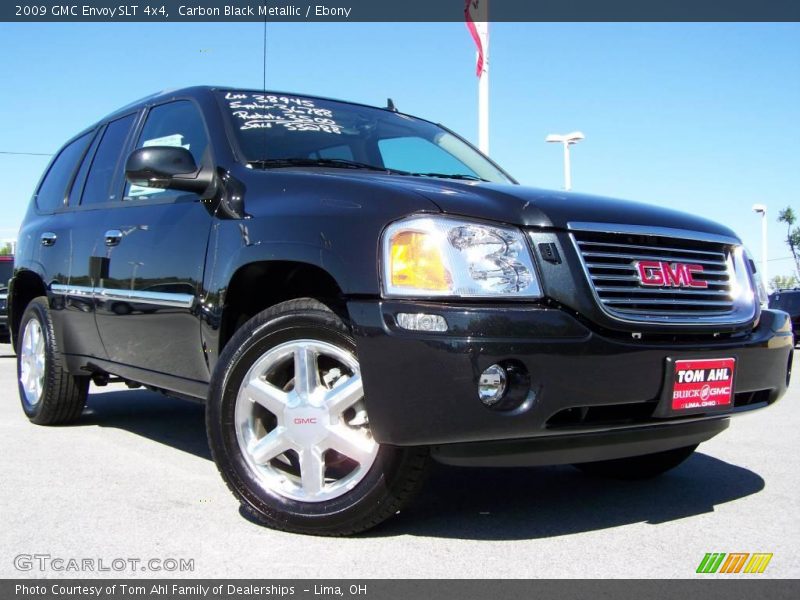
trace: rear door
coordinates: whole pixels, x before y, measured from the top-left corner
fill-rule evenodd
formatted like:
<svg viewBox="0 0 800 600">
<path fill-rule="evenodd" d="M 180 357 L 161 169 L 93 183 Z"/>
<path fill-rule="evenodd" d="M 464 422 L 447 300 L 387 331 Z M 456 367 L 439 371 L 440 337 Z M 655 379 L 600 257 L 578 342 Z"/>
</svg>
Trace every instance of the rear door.
<svg viewBox="0 0 800 600">
<path fill-rule="evenodd" d="M 21 233 L 21 245 L 24 249 L 20 257 L 21 263 L 29 265 L 41 275 L 48 286 L 53 283 L 66 283 L 70 273 L 72 216 L 66 209 L 66 197 L 75 173 L 93 137 L 94 132 L 88 132 L 71 141 L 62 148 L 49 167 L 36 192 L 34 199 L 34 214 L 30 214 Z"/>
<path fill-rule="evenodd" d="M 113 178 L 125 146 L 130 143 L 139 113 L 133 112 L 112 120 L 100 127 L 74 176 L 68 195 L 64 214 L 68 217 L 69 229 L 69 260 L 67 280 L 53 289 L 60 292 L 63 298 L 65 339 L 69 340 L 71 354 L 102 358 L 108 358 L 96 325 L 96 308 L 95 289 L 100 283 L 101 274 L 97 268 L 98 261 L 104 256 L 103 236 L 107 228 L 107 209 L 120 200 L 113 190 Z"/>
<path fill-rule="evenodd" d="M 199 303 L 207 243 L 212 223 L 212 216 L 196 194 L 133 186 L 124 181 L 122 159 L 119 171 L 119 189 L 122 199 L 107 210 L 106 228 L 104 245 L 107 271 L 96 293 L 98 328 L 110 360 L 138 368 L 195 381 L 208 381 L 209 374 L 200 334 Z M 198 165 L 210 159 L 209 138 L 201 112 L 195 103 L 189 100 L 177 100 L 150 108 L 136 139 L 135 147 L 156 146 L 183 146 L 193 154 Z"/>
<path fill-rule="evenodd" d="M 105 354 L 95 325 L 92 286 L 87 270 L 90 250 L 84 247 L 87 228 L 91 229 L 90 223 L 74 211 L 67 201 L 82 165 L 91 160 L 94 142 L 101 135 L 102 127 L 80 136 L 66 145 L 51 164 L 36 193 L 34 200 L 34 213 L 30 213 L 21 232 L 19 264 L 38 271 L 49 291 L 51 313 L 63 352 L 103 358 Z"/>
</svg>

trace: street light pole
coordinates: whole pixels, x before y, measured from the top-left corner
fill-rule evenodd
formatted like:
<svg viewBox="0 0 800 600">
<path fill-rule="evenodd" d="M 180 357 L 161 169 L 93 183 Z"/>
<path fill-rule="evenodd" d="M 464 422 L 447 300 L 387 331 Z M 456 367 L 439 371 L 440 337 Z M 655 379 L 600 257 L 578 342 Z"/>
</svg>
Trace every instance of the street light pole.
<svg viewBox="0 0 800 600">
<path fill-rule="evenodd" d="M 582 132 L 577 131 L 565 135 L 551 134 L 546 137 L 545 141 L 549 143 L 561 143 L 563 147 L 564 184 L 564 189 L 569 192 L 572 188 L 571 175 L 570 146 L 586 138 Z"/>
<path fill-rule="evenodd" d="M 754 204 L 752 208 L 754 212 L 761 215 L 761 279 L 765 287 L 768 283 L 767 264 L 767 218 L 766 220 L 767 207 L 762 204 Z"/>
</svg>

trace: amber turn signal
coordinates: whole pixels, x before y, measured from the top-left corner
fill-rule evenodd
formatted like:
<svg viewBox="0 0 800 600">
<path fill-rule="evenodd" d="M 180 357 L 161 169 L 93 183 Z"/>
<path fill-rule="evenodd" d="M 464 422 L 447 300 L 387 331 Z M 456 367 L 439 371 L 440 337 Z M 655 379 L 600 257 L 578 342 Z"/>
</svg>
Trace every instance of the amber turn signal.
<svg viewBox="0 0 800 600">
<path fill-rule="evenodd" d="M 397 233 L 391 238 L 391 261 L 390 265 L 391 281 L 392 286 L 435 291 L 449 291 L 452 285 L 452 277 L 445 265 L 440 248 L 440 244 L 435 241 L 431 233 L 405 230 Z"/>
</svg>

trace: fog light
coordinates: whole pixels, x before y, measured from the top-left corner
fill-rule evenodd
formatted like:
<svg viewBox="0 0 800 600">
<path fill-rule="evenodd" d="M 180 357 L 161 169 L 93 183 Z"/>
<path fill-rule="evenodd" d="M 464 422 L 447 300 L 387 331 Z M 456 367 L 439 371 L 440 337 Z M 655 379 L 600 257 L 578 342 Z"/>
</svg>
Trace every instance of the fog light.
<svg viewBox="0 0 800 600">
<path fill-rule="evenodd" d="M 420 313 L 413 314 L 409 313 L 398 313 L 396 317 L 397 323 L 401 328 L 414 331 L 443 332 L 448 330 L 448 326 L 446 321 L 443 316 Z"/>
<path fill-rule="evenodd" d="M 501 366 L 494 364 L 486 369 L 480 376 L 478 392 L 480 400 L 488 407 L 492 407 L 503 398 L 507 388 L 507 378 L 505 370 Z"/>
</svg>

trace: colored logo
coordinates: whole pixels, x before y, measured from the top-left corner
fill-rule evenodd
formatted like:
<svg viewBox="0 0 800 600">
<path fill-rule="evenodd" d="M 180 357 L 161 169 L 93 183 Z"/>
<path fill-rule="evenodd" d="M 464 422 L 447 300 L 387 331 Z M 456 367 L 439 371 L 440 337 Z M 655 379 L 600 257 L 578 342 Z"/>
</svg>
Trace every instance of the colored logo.
<svg viewBox="0 0 800 600">
<path fill-rule="evenodd" d="M 704 289 L 708 287 L 708 281 L 694 279 L 695 274 L 701 274 L 704 270 L 702 265 L 695 264 L 675 263 L 660 261 L 639 261 L 635 263 L 637 269 L 640 282 L 642 286 L 663 287 L 692 288 Z"/>
<path fill-rule="evenodd" d="M 727 406 L 731 404 L 733 396 L 733 379 L 735 367 L 735 358 L 724 358 L 720 359 L 702 359 L 676 360 L 673 379 L 672 410 L 683 410 Z"/>
<path fill-rule="evenodd" d="M 697 568 L 696 572 L 704 574 L 736 574 L 740 573 L 753 574 L 759 574 L 765 571 L 773 556 L 773 553 L 706 553 L 704 557 Z"/>
</svg>

